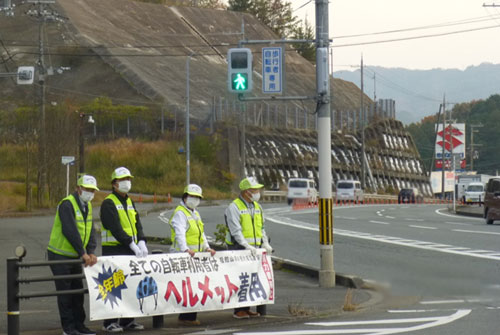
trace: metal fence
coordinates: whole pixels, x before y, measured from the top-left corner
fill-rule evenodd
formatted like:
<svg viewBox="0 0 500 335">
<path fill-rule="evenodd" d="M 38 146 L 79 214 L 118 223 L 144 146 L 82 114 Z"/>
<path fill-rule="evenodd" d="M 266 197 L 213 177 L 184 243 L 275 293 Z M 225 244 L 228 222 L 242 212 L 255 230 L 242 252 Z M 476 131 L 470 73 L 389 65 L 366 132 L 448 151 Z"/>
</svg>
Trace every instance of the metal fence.
<svg viewBox="0 0 500 335">
<path fill-rule="evenodd" d="M 25 250 L 22 251 L 22 256 L 7 258 L 7 325 L 8 335 L 20 335 L 20 300 L 25 299 L 54 296 L 76 294 L 88 294 L 88 288 L 71 290 L 57 291 L 42 291 L 25 293 L 20 291 L 20 284 L 25 284 L 37 282 L 44 282 L 65 279 L 85 279 L 84 274 L 62 275 L 53 275 L 26 277 L 20 275 L 22 269 L 27 269 L 37 267 L 48 266 L 58 264 L 83 264 L 82 259 L 49 261 L 39 261 L 29 262 L 23 261 Z M 163 314 L 158 316 L 153 316 L 153 328 L 162 328 L 164 324 Z M 162 250 L 153 250 L 153 254 L 162 253 Z"/>
</svg>

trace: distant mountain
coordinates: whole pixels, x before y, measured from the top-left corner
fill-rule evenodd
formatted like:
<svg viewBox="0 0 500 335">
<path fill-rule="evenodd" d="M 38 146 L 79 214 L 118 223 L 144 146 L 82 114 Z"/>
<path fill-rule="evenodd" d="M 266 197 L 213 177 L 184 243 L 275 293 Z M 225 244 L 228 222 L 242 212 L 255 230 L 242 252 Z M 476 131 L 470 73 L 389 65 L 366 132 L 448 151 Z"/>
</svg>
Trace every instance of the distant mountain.
<svg viewBox="0 0 500 335">
<path fill-rule="evenodd" d="M 401 68 L 387 68 L 375 66 L 364 66 L 364 92 L 373 99 L 375 81 L 376 99 L 392 99 L 396 101 L 396 118 L 406 124 L 418 122 L 424 117 L 438 112 L 444 94 L 447 102 L 459 103 L 482 99 L 486 99 L 493 94 L 500 94 L 500 64 L 483 63 L 478 66 L 471 66 L 463 70 L 451 69 L 413 70 Z M 360 70 L 352 71 L 340 71 L 334 72 L 333 77 L 353 82 L 360 87 Z M 449 104 L 447 108 L 453 108 Z"/>
</svg>

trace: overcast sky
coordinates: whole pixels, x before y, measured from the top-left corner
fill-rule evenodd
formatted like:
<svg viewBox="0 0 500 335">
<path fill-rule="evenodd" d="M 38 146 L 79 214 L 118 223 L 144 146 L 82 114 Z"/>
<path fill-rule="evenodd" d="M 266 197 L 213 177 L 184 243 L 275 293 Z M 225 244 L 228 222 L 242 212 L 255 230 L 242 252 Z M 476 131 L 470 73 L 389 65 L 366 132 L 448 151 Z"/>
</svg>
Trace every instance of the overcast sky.
<svg viewBox="0 0 500 335">
<path fill-rule="evenodd" d="M 333 41 L 333 70 L 356 70 L 352 66 L 358 65 L 362 53 L 365 65 L 389 67 L 399 67 L 411 69 L 453 68 L 464 69 L 469 66 L 487 62 L 500 64 L 500 7 L 483 7 L 484 0 L 330 0 L 329 7 L 330 37 Z M 294 14 L 303 20 L 307 17 L 314 27 L 315 7 L 315 0 L 290 0 L 294 9 Z M 415 37 L 453 33 L 458 33 L 441 36 L 411 39 Z M 407 39 L 388 43 L 365 44 L 396 39 Z M 358 37 L 343 37 L 344 35 L 365 35 Z M 384 33 L 396 30 L 401 31 L 396 33 Z M 364 45 L 347 45 L 365 43 Z M 496 4 L 500 6 L 500 0 Z"/>
</svg>

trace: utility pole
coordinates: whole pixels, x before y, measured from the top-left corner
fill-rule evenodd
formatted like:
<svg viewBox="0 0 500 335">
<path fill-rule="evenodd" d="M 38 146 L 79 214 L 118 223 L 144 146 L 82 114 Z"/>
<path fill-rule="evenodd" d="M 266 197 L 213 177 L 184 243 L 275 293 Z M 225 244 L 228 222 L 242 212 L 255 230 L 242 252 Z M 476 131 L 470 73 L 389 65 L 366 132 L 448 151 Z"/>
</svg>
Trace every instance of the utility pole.
<svg viewBox="0 0 500 335">
<path fill-rule="evenodd" d="M 361 54 L 361 96 L 360 105 L 361 113 L 360 111 L 361 127 L 361 135 L 362 139 L 361 150 L 361 163 L 362 161 L 361 168 L 361 188 L 364 190 L 366 186 L 365 184 L 366 180 L 365 178 L 366 172 L 365 149 L 365 124 L 364 101 L 364 74 L 363 57 Z"/>
<path fill-rule="evenodd" d="M 445 197 L 445 154 L 446 134 L 446 110 L 445 95 L 443 95 L 443 104 L 442 102 L 443 110 L 443 122 L 442 143 L 442 158 L 441 156 L 442 164 L 442 175 L 441 179 L 442 185 L 442 190 L 441 195 L 442 193 L 442 199 L 446 198 Z"/>
<path fill-rule="evenodd" d="M 475 128 L 483 127 L 482 123 L 477 125 L 472 125 L 470 126 L 471 130 L 471 134 L 470 137 L 471 141 L 470 148 L 470 162 L 471 160 L 470 166 L 470 170 L 473 171 L 474 152 L 474 146 L 479 146 L 476 144 L 474 144 L 474 133 L 479 131 L 474 129 Z"/>
<path fill-rule="evenodd" d="M 38 77 L 39 87 L 39 101 L 40 123 L 39 161 L 40 162 L 38 182 L 39 184 L 37 199 L 38 205 L 41 206 L 43 202 L 47 180 L 47 149 L 45 105 L 45 75 L 44 52 L 44 48 L 43 33 L 45 20 L 44 16 L 44 3 L 41 1 L 35 1 L 38 5 L 38 15 L 37 15 L 39 23 L 39 54 L 38 65 L 39 73 Z"/>
<path fill-rule="evenodd" d="M 190 59 L 196 54 L 192 53 L 187 57 L 186 64 L 186 115 L 185 119 L 186 143 L 186 185 L 190 185 Z"/>
<path fill-rule="evenodd" d="M 319 283 L 320 287 L 335 287 L 335 281 L 333 243 L 333 211 L 332 188 L 331 149 L 331 128 L 330 91 L 328 59 L 329 42 L 328 9 L 328 0 L 316 0 L 316 63 L 317 97 L 318 151 L 319 181 L 319 197 L 318 201 L 319 215 L 320 247 L 320 255 L 321 265 L 319 273 Z"/>
</svg>

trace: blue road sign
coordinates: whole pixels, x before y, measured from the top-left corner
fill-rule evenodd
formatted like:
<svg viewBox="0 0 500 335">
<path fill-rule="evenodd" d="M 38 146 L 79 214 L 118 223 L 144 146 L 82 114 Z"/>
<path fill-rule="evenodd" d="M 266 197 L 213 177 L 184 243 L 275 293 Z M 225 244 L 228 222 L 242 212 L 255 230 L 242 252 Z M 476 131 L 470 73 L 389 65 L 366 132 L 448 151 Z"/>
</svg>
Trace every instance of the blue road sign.
<svg viewBox="0 0 500 335">
<path fill-rule="evenodd" d="M 278 94 L 282 93 L 283 63 L 283 56 L 281 47 L 266 47 L 262 49 L 262 89 L 263 93 L 270 93 L 268 94 L 278 93 Z"/>
</svg>

